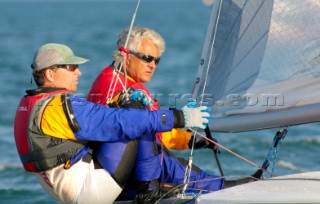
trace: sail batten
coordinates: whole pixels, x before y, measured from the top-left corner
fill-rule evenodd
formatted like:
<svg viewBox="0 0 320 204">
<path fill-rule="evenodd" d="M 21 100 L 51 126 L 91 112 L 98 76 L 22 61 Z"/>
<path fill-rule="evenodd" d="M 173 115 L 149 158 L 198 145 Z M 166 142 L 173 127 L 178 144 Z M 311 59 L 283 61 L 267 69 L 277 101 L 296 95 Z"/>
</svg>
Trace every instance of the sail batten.
<svg viewBox="0 0 320 204">
<path fill-rule="evenodd" d="M 212 131 L 221 132 L 235 132 L 256 130 L 302 124 L 318 121 L 317 116 L 308 113 L 320 103 L 320 76 L 320 25 L 318 21 L 320 17 L 320 2 L 315 0 L 222 0 L 213 5 L 212 14 L 202 55 L 197 77 L 199 81 L 194 89 L 193 98 L 205 105 L 210 105 L 212 110 Z M 244 120 L 248 125 L 243 124 Z"/>
</svg>

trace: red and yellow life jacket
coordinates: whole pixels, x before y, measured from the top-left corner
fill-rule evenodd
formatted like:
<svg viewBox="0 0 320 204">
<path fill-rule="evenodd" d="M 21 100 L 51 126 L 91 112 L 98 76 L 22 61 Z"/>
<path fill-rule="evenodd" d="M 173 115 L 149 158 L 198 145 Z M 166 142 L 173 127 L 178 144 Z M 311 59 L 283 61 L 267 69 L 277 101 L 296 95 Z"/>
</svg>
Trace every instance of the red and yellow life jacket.
<svg viewBox="0 0 320 204">
<path fill-rule="evenodd" d="M 113 76 L 113 69 L 112 65 L 105 68 L 95 80 L 89 92 L 87 99 L 95 103 L 106 105 L 107 97 L 110 86 Z M 188 149 L 188 144 L 191 138 L 191 134 L 184 130 L 179 128 L 175 128 L 170 132 L 157 133 L 156 136 L 159 142 L 163 143 L 166 147 L 171 149 L 180 150 Z M 126 85 L 128 89 L 130 87 L 136 90 L 140 89 L 144 91 L 151 100 L 152 100 L 153 104 L 148 106 L 148 110 L 157 110 L 161 108 L 157 100 L 153 98 L 151 94 L 147 89 L 142 83 L 135 82 L 131 77 L 127 76 Z M 113 95 L 108 97 L 113 98 L 123 90 L 123 87 L 118 82 L 114 87 Z M 125 79 L 124 74 L 119 74 L 120 79 L 124 84 Z"/>
<path fill-rule="evenodd" d="M 45 108 L 47 103 L 57 94 L 61 94 L 61 99 L 66 101 L 64 92 L 68 92 L 65 90 L 59 90 L 45 92 L 35 95 L 27 95 L 22 98 L 17 109 L 14 125 L 14 132 L 17 150 L 24 167 L 27 172 L 39 172 L 49 170 L 59 165 L 63 164 L 80 151 L 85 145 L 85 143 L 77 141 L 63 139 L 46 135 L 42 132 L 41 127 L 42 113 Z M 65 115 L 71 115 L 66 110 Z M 72 116 L 67 116 L 68 118 L 72 118 Z"/>
</svg>

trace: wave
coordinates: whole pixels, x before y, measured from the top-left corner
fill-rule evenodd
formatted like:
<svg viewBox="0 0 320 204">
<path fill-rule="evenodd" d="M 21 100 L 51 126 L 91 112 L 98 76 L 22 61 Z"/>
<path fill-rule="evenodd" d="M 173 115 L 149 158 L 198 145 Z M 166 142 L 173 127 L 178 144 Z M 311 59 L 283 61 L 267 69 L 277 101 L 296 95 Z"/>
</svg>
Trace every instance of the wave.
<svg viewBox="0 0 320 204">
<path fill-rule="evenodd" d="M 22 169 L 23 167 L 21 163 L 13 163 L 9 164 L 0 164 L 0 171 L 2 171 L 10 169 Z"/>
<path fill-rule="evenodd" d="M 282 168 L 298 172 L 306 172 L 310 171 L 310 170 L 302 168 L 299 167 L 290 162 L 281 160 L 280 159 L 277 165 Z"/>
<path fill-rule="evenodd" d="M 42 204 L 57 204 L 58 202 L 54 200 L 46 194 L 39 194 L 39 189 L 0 189 L 0 203 L 3 204 L 14 204 L 18 203 L 29 204 L 37 204 L 35 203 Z"/>
</svg>

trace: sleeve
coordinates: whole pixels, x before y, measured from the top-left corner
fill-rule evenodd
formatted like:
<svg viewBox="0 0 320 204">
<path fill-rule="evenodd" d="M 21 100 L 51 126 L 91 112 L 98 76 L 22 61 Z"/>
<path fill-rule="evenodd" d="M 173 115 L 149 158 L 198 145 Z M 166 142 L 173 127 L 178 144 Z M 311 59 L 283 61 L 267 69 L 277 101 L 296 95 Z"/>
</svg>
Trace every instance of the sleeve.
<svg viewBox="0 0 320 204">
<path fill-rule="evenodd" d="M 184 150 L 189 148 L 188 144 L 191 138 L 192 134 L 184 130 L 179 128 L 174 128 L 176 129 L 172 129 L 172 131 L 168 132 L 163 132 L 162 135 L 162 141 L 165 146 L 170 149 L 179 150 Z"/>
<path fill-rule="evenodd" d="M 115 108 L 109 108 L 103 105 L 91 103 L 84 99 L 70 95 L 71 106 L 74 117 L 79 125 L 80 130 L 74 133 L 77 140 L 97 141 L 112 142 L 131 139 L 134 139 L 140 136 L 157 132 L 171 131 L 175 122 L 176 117 L 173 111 L 167 110 L 160 110 L 156 111 L 129 109 L 125 108 L 121 109 Z"/>
</svg>

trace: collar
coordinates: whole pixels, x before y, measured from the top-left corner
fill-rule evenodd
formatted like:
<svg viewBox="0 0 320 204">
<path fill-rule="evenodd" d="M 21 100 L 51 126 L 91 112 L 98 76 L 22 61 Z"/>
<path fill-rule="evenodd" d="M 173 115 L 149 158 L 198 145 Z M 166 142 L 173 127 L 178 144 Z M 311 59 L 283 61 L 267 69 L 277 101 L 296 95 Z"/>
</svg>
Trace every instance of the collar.
<svg viewBox="0 0 320 204">
<path fill-rule="evenodd" d="M 30 90 L 26 90 L 26 93 L 30 96 L 32 96 L 44 93 L 48 93 L 60 90 L 64 90 L 63 88 L 49 87 L 41 87 L 34 89 Z"/>
<path fill-rule="evenodd" d="M 126 77 L 128 79 L 133 82 L 136 82 L 132 77 L 127 74 Z M 114 60 L 110 66 L 114 69 L 115 69 L 114 63 L 116 62 Z M 124 72 L 123 73 L 122 71 L 118 73 L 122 74 L 124 76 L 125 76 Z"/>
</svg>

